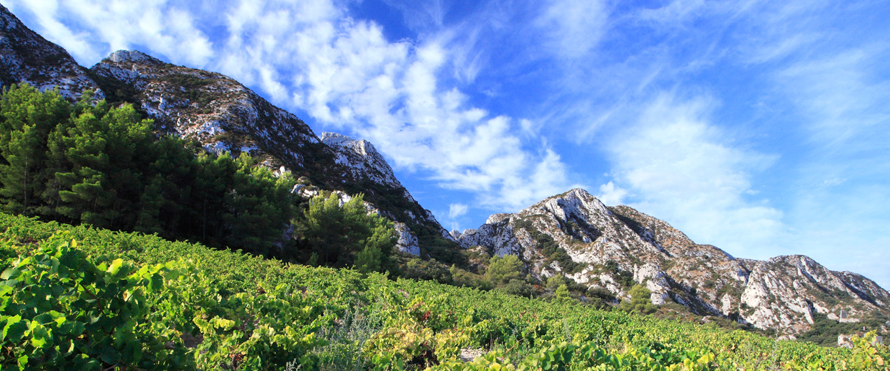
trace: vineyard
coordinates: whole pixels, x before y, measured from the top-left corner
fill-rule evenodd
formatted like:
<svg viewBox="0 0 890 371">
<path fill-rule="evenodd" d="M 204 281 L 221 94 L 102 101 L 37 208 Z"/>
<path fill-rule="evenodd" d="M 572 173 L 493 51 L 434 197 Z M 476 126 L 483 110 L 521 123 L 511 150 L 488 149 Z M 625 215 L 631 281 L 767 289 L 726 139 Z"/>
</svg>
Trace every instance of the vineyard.
<svg viewBox="0 0 890 371">
<path fill-rule="evenodd" d="M 3 370 L 160 370 L 183 369 L 263 370 L 404 369 L 459 370 L 508 369 L 533 370 L 887 370 L 890 353 L 886 345 L 872 345 L 873 333 L 855 341 L 854 349 L 820 347 L 810 343 L 777 340 L 709 325 L 673 322 L 619 311 L 600 311 L 572 300 L 547 302 L 488 291 L 447 286 L 428 281 L 392 280 L 381 274 L 291 265 L 238 252 L 213 250 L 197 244 L 168 241 L 155 236 L 41 222 L 29 218 L 0 214 L 0 257 L 3 261 L 0 290 L 2 341 L 0 364 Z"/>
</svg>

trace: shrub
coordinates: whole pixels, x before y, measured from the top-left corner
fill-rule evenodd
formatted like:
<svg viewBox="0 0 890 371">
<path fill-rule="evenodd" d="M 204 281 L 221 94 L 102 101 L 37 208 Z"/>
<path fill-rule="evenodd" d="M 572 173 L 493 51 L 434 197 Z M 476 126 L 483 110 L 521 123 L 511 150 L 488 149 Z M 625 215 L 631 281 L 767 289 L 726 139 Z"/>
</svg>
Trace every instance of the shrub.
<svg viewBox="0 0 890 371">
<path fill-rule="evenodd" d="M 631 299 L 623 301 L 620 305 L 620 309 L 630 312 L 635 312 L 643 314 L 649 314 L 653 313 L 658 309 L 651 303 L 650 296 L 652 292 L 642 285 L 634 285 L 630 291 Z"/>
</svg>

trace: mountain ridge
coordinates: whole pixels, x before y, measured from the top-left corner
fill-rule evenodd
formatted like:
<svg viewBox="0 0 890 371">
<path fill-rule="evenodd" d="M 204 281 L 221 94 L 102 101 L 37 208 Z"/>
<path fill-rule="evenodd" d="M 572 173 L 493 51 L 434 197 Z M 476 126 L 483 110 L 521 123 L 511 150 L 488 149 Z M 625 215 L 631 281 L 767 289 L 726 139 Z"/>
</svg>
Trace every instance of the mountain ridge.
<svg viewBox="0 0 890 371">
<path fill-rule="evenodd" d="M 621 275 L 632 275 L 634 282 L 643 284 L 651 291 L 650 301 L 658 306 L 674 301 L 686 307 L 695 314 L 721 316 L 762 329 L 774 329 L 787 336 L 798 335 L 812 328 L 814 312 L 840 319 L 842 311 L 851 318 L 870 316 L 889 317 L 890 294 L 873 281 L 857 273 L 832 271 L 804 255 L 777 256 L 764 261 L 736 258 L 715 246 L 698 244 L 667 223 L 626 206 L 607 207 L 584 189 L 576 188 L 565 193 L 547 198 L 516 213 L 494 213 L 480 228 L 452 233 L 463 248 L 483 247 L 495 255 L 513 254 L 522 258 L 530 275 L 542 280 L 560 274 L 592 289 L 603 288 L 621 298 L 629 298 L 629 287 L 621 284 Z M 569 256 L 570 261 L 548 254 L 544 234 Z"/>
<path fill-rule="evenodd" d="M 737 258 L 712 245 L 698 244 L 667 223 L 626 206 L 609 207 L 586 191 L 578 188 L 547 198 L 516 213 L 493 213 L 480 228 L 447 232 L 429 210 L 423 208 L 394 175 L 388 163 L 370 142 L 333 133 L 322 133 L 320 138 L 298 117 L 275 106 L 251 90 L 226 75 L 170 64 L 138 51 L 116 51 L 89 69 L 77 65 L 67 52 L 28 29 L 0 5 L 0 64 L 3 68 L 0 83 L 27 82 L 44 90 L 56 85 L 69 100 L 79 99 L 81 88 L 97 90 L 96 99 L 130 103 L 155 120 L 159 131 L 193 139 L 207 150 L 250 154 L 262 160 L 263 165 L 280 172 L 288 171 L 305 178 L 314 186 L 348 195 L 363 193 L 369 207 L 394 221 L 401 251 L 446 262 L 460 259 L 458 245 L 466 250 L 481 246 L 495 255 L 513 254 L 522 258 L 529 276 L 539 281 L 560 273 L 581 285 L 608 290 L 619 298 L 628 298 L 630 281 L 643 284 L 651 291 L 650 302 L 659 305 L 678 303 L 696 314 L 721 316 L 792 336 L 809 330 L 816 312 L 844 320 L 869 315 L 889 316 L 890 294 L 874 282 L 853 272 L 835 272 L 802 255 L 779 256 L 763 261 Z"/>
<path fill-rule="evenodd" d="M 396 230 L 400 237 L 397 246 L 401 251 L 442 260 L 456 260 L 456 254 L 451 251 L 456 247 L 450 236 L 429 211 L 420 206 L 400 183 L 379 183 L 374 181 L 372 172 L 393 172 L 383 160 L 385 168 L 357 171 L 337 162 L 338 158 L 350 157 L 359 162 L 354 152 L 324 144 L 308 125 L 291 113 L 276 107 L 254 92 L 233 79 L 222 74 L 174 65 L 138 51 L 116 51 L 89 69 L 79 66 L 63 48 L 48 41 L 29 29 L 1 5 L 0 49 L 3 53 L 0 63 L 5 79 L 2 85 L 26 81 L 43 91 L 59 85 L 61 94 L 70 100 L 79 99 L 81 89 L 95 90 L 94 100 L 105 98 L 113 103 L 129 103 L 146 116 L 155 120 L 157 130 L 199 142 L 205 149 L 217 152 L 229 151 L 236 155 L 245 152 L 259 159 L 262 165 L 279 172 L 287 171 L 306 178 L 311 184 L 324 189 L 350 194 L 365 193 L 364 200 L 397 224 Z M 381 165 L 380 158 L 374 160 L 374 166 Z"/>
</svg>

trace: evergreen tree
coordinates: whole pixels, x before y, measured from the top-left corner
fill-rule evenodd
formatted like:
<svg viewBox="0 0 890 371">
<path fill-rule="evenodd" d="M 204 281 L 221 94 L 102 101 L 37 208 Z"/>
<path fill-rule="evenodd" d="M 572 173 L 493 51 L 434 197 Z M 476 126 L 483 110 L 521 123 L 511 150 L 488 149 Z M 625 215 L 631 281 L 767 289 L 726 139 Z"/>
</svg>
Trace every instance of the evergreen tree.
<svg viewBox="0 0 890 371">
<path fill-rule="evenodd" d="M 490 281 L 495 286 L 500 286 L 506 284 L 512 280 L 522 281 L 522 271 L 523 264 L 516 255 L 504 255 L 503 257 L 493 256 L 490 260 L 489 266 L 485 274 L 486 279 Z"/>
<path fill-rule="evenodd" d="M 126 105 L 119 108 L 110 107 L 102 100 L 94 106 L 87 100 L 81 100 L 75 108 L 75 112 L 81 112 L 66 125 L 58 125 L 51 138 L 50 153 L 60 168 L 55 170 L 55 178 L 58 183 L 58 213 L 72 220 L 107 228 L 120 229 L 132 228 L 138 215 L 135 205 L 141 197 L 143 185 L 140 169 L 148 165 L 138 154 L 148 153 L 153 139 L 151 120 L 140 120 L 132 106 Z M 50 194 L 50 202 L 54 195 Z"/>
<path fill-rule="evenodd" d="M 650 295 L 651 297 L 651 292 L 645 286 L 637 284 L 630 289 L 631 300 L 624 300 L 620 305 L 620 309 L 630 312 L 635 312 L 643 314 L 649 314 L 653 313 L 658 309 L 651 302 Z"/>
<path fill-rule="evenodd" d="M 550 277 L 549 277 L 546 283 L 546 288 L 551 291 L 555 291 L 561 286 L 567 285 L 568 281 L 562 274 L 556 274 Z"/>
<path fill-rule="evenodd" d="M 362 195 L 358 195 L 341 206 L 338 194 L 331 193 L 328 197 L 318 196 L 310 200 L 308 208 L 299 222 L 299 234 L 308 250 L 306 254 L 315 254 L 318 264 L 340 267 L 354 266 L 361 271 L 387 270 L 392 264 L 390 258 L 396 240 L 394 230 L 391 222 L 376 214 L 370 214 L 365 210 Z"/>
<path fill-rule="evenodd" d="M 42 93 L 28 85 L 13 85 L 0 93 L 0 211 L 39 216 L 68 223 L 84 223 L 104 228 L 155 233 L 167 238 L 196 240 L 215 247 L 230 247 L 273 256 L 287 256 L 290 238 L 283 233 L 297 213 L 291 190 L 295 182 L 290 173 L 277 177 L 246 154 L 234 159 L 227 153 L 217 156 L 179 138 L 155 135 L 152 120 L 142 120 L 131 104 L 114 107 L 103 100 L 95 102 L 91 92 L 85 91 L 80 101 L 72 105 L 54 91 Z M 353 210 L 363 209 L 360 204 L 350 203 L 343 220 L 345 239 L 359 247 L 351 247 L 344 261 L 351 264 L 355 254 L 366 250 L 362 265 L 374 270 L 386 266 L 392 247 L 392 226 Z"/>
<path fill-rule="evenodd" d="M 555 291 L 553 300 L 560 303 L 564 303 L 571 302 L 572 299 L 566 284 L 561 284 Z"/>
<path fill-rule="evenodd" d="M 47 138 L 49 133 L 57 123 L 67 120 L 71 110 L 70 104 L 54 90 L 44 94 L 27 84 L 19 86 L 15 85 L 4 89 L 0 101 L 0 186 L 0 199 L 2 199 L 2 209 L 7 212 L 35 215 L 40 213 L 41 203 L 40 196 L 44 191 L 47 175 L 46 166 Z"/>
<path fill-rule="evenodd" d="M 256 160 L 244 152 L 234 162 L 234 172 L 229 174 L 232 178 L 232 189 L 225 194 L 223 207 L 225 211 L 222 218 L 225 225 L 227 243 L 236 246 L 244 247 L 261 254 L 276 253 L 273 248 L 282 247 L 282 231 L 294 213 L 294 201 L 290 192 L 296 182 L 288 172 L 276 178 L 268 168 L 257 166 Z"/>
</svg>

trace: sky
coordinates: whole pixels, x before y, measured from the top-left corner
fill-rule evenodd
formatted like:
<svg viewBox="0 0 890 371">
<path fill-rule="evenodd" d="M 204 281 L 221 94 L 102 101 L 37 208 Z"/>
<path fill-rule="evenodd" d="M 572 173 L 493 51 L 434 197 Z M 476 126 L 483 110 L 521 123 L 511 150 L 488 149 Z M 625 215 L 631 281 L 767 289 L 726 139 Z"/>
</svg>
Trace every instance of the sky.
<svg viewBox="0 0 890 371">
<path fill-rule="evenodd" d="M 157 0 L 0 0 L 30 28 L 67 49 L 80 64 L 90 67 L 117 49 L 136 49 L 171 63 L 228 74 L 279 106 L 301 117 L 319 135 L 327 130 L 369 140 L 382 152 L 405 187 L 449 229 L 477 228 L 492 213 L 515 212 L 549 196 L 581 186 L 610 206 L 625 204 L 672 224 L 698 243 L 716 245 L 736 257 L 759 259 L 792 254 L 807 254 L 832 270 L 859 272 L 890 289 L 890 62 L 890 3 L 885 1 L 755 0 L 718 1 L 488 0 L 281 0 L 273 1 L 239 0 L 175 1 Z"/>
</svg>

